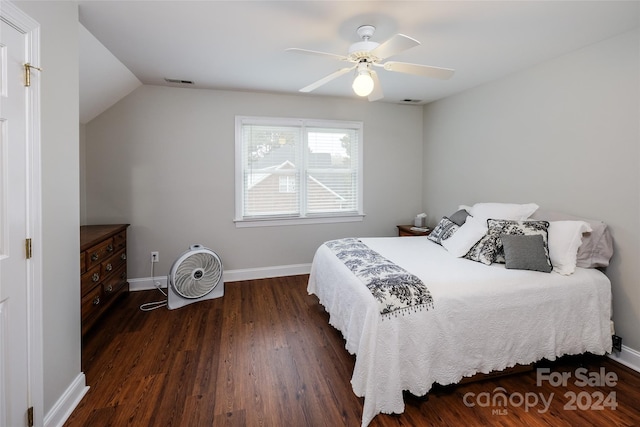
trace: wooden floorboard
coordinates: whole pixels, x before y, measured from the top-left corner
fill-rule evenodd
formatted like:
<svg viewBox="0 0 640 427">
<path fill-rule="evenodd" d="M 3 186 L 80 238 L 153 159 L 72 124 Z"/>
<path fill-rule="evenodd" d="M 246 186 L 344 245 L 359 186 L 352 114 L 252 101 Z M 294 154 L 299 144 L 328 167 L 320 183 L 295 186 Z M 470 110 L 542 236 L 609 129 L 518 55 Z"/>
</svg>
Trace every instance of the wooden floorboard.
<svg viewBox="0 0 640 427">
<path fill-rule="evenodd" d="M 175 310 L 164 308 L 148 312 L 139 310 L 140 304 L 165 298 L 157 291 L 134 292 L 122 300 L 83 340 L 82 364 L 90 390 L 66 422 L 64 427 L 137 426 L 360 426 L 363 400 L 354 395 L 350 384 L 355 358 L 346 351 L 341 334 L 328 324 L 328 315 L 315 297 L 306 293 L 307 275 L 226 283 L 224 297 L 200 302 Z M 554 386 L 547 381 L 537 386 L 537 370 L 456 386 L 435 386 L 426 397 L 405 396 L 405 413 L 398 415 L 378 415 L 369 426 L 376 427 L 405 426 L 640 426 L 640 375 L 604 356 L 564 357 L 554 362 L 541 362 L 537 367 L 547 367 L 551 372 L 572 374 L 566 386 Z M 618 380 L 614 386 L 576 386 L 575 373 L 580 367 L 590 376 L 602 371 L 615 374 Z M 541 401 L 529 408 L 520 401 L 519 396 L 531 398 L 535 395 L 551 402 L 547 410 Z M 506 406 L 485 404 L 486 398 L 495 399 L 500 392 L 509 398 Z M 572 395 L 577 397 L 575 409 L 567 406 Z M 599 396 L 610 398 L 598 409 Z"/>
</svg>

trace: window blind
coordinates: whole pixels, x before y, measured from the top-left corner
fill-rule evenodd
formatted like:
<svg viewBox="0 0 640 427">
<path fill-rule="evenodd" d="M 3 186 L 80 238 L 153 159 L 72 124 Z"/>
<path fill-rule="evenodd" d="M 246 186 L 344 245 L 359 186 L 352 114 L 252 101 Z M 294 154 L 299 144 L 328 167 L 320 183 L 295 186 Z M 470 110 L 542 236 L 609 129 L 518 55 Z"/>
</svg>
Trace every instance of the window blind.
<svg viewBox="0 0 640 427">
<path fill-rule="evenodd" d="M 236 133 L 241 133 L 236 138 L 236 154 L 241 153 L 235 164 L 241 170 L 237 198 L 242 202 L 237 205 L 236 220 L 326 217 L 338 215 L 361 214 L 362 208 L 361 184 L 362 144 L 362 125 L 358 122 L 349 122 L 237 117 L 236 122 Z"/>
</svg>

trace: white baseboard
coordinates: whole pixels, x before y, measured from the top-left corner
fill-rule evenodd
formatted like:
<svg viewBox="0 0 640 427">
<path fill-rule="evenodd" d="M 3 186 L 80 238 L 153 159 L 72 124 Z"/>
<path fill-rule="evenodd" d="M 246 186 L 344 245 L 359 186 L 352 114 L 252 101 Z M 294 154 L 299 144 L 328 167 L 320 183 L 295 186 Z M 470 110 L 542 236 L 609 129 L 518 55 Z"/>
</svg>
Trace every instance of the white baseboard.
<svg viewBox="0 0 640 427">
<path fill-rule="evenodd" d="M 151 277 L 143 278 L 132 279 L 128 279 L 130 291 L 136 291 L 149 290 L 156 289 L 157 286 L 153 283 L 155 282 L 159 287 L 163 288 L 167 287 L 167 276 L 157 276 L 152 279 Z"/>
<path fill-rule="evenodd" d="M 311 264 L 297 264 L 293 265 L 289 265 L 269 267 L 243 269 L 224 271 L 224 281 L 229 282 L 267 278 L 309 274 L 311 269 Z"/>
<path fill-rule="evenodd" d="M 295 275 L 310 274 L 311 264 L 296 264 L 281 266 L 256 268 L 229 270 L 223 272 L 223 282 L 232 282 L 246 280 L 252 280 L 266 278 L 289 276 Z M 130 291 L 137 291 L 154 289 L 158 286 L 162 288 L 167 288 L 167 276 L 158 276 L 153 278 L 149 277 L 145 278 L 128 279 Z"/>
<path fill-rule="evenodd" d="M 43 423 L 44 427 L 62 427 L 68 418 L 90 388 L 86 384 L 85 374 L 82 371 L 74 380 L 47 413 L 44 418 Z"/>
<path fill-rule="evenodd" d="M 622 351 L 618 352 L 614 350 L 609 356 L 611 359 L 616 361 L 640 373 L 640 353 L 636 350 L 626 346 L 622 345 Z"/>
</svg>

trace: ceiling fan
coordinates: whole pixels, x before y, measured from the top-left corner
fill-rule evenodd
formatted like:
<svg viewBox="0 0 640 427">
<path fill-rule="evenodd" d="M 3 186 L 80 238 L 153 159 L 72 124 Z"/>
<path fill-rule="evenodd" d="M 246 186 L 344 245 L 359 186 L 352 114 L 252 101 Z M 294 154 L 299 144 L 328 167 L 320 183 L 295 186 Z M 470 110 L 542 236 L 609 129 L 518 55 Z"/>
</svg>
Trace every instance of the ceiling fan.
<svg viewBox="0 0 640 427">
<path fill-rule="evenodd" d="M 381 62 L 390 57 L 396 55 L 410 48 L 420 45 L 419 41 L 402 34 L 397 34 L 381 44 L 370 40 L 375 31 L 375 27 L 371 25 L 362 25 L 355 31 L 362 40 L 351 45 L 347 56 L 299 48 L 289 48 L 285 51 L 314 55 L 325 56 L 352 63 L 354 65 L 340 69 L 301 89 L 300 92 L 310 92 L 327 83 L 355 69 L 356 75 L 352 87 L 356 94 L 363 97 L 368 96 L 369 101 L 376 101 L 384 97 L 378 77 L 372 67 L 379 67 L 385 70 L 429 77 L 439 79 L 449 79 L 454 73 L 453 69 L 393 61 Z"/>
</svg>

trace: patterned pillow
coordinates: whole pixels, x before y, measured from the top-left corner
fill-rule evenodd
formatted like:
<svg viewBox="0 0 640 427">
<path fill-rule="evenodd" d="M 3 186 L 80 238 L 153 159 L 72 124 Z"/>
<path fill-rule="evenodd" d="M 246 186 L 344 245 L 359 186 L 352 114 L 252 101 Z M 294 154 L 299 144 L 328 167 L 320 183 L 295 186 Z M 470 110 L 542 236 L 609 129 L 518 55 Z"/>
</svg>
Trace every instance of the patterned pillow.
<svg viewBox="0 0 640 427">
<path fill-rule="evenodd" d="M 505 234 L 534 235 L 539 234 L 543 236 L 546 257 L 548 257 L 548 240 L 547 231 L 549 224 L 547 221 L 527 221 L 505 220 L 487 219 L 488 230 L 487 234 L 471 248 L 464 258 L 483 263 L 489 265 L 495 262 L 505 263 L 504 251 L 500 235 Z"/>
<path fill-rule="evenodd" d="M 436 243 L 441 245 L 442 240 L 445 240 L 455 233 L 459 227 L 447 217 L 443 217 L 434 229 L 428 236 L 427 238 L 432 241 Z"/>
<path fill-rule="evenodd" d="M 499 234 L 520 235 L 541 235 L 543 239 L 545 254 L 549 259 L 548 238 L 548 232 L 549 222 L 545 221 L 527 220 L 523 221 L 507 220 L 501 220 L 489 219 L 487 222 L 489 230 L 488 234 L 491 234 L 495 239 L 495 253 L 494 262 L 505 263 L 504 250 Z"/>
<path fill-rule="evenodd" d="M 489 230 L 469 251 L 464 257 L 464 258 L 485 264 L 485 265 L 489 265 L 493 263 L 496 257 L 497 247 L 496 241 L 500 234 L 492 233 L 490 228 Z"/>
</svg>

